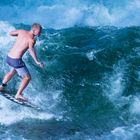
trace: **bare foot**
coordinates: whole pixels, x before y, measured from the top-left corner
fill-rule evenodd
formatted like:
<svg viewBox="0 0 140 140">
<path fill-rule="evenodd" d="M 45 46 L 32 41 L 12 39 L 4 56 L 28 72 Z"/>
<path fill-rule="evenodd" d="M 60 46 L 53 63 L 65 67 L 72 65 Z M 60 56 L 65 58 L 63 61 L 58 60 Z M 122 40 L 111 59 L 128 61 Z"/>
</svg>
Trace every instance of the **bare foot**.
<svg viewBox="0 0 140 140">
<path fill-rule="evenodd" d="M 17 95 L 14 97 L 18 100 L 28 101 L 27 100 L 27 99 L 21 95 Z"/>
<path fill-rule="evenodd" d="M 1 84 L 0 87 L 0 92 L 4 91 L 4 88 Z"/>
</svg>

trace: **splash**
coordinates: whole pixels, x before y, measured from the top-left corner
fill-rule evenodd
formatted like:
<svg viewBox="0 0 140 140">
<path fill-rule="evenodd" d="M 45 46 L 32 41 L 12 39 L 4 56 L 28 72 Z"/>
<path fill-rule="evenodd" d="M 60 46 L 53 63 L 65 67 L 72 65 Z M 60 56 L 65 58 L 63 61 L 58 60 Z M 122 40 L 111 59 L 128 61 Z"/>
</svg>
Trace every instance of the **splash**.
<svg viewBox="0 0 140 140">
<path fill-rule="evenodd" d="M 49 0 L 45 1 L 41 1 L 37 0 L 36 2 L 32 1 L 28 1 L 22 0 L 20 3 L 16 0 L 15 1 L 11 3 L 7 3 L 1 2 L 0 7 L 0 16 L 1 20 L 5 20 L 14 23 L 18 23 L 31 24 L 34 22 L 38 22 L 42 24 L 44 26 L 48 28 L 53 28 L 58 29 L 71 27 L 76 26 L 104 26 L 108 25 L 115 26 L 138 26 L 139 24 L 139 18 L 140 4 L 139 0 L 129 1 L 124 0 L 122 1 L 115 2 L 111 0 L 107 2 L 102 0 L 98 2 L 96 1 L 90 1 L 76 0 L 74 3 L 72 0 L 66 1 L 68 2 L 62 1 L 51 1 Z"/>
</svg>

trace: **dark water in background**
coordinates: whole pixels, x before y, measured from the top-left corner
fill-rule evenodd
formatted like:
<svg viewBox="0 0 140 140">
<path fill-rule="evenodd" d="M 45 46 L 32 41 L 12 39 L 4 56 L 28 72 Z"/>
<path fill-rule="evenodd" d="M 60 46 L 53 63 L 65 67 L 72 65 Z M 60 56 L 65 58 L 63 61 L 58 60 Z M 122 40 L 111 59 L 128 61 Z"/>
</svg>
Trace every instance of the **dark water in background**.
<svg viewBox="0 0 140 140">
<path fill-rule="evenodd" d="M 0 98 L 0 139 L 7 139 L 40 140 L 38 139 L 47 140 L 110 140 L 114 139 L 117 140 L 121 139 L 128 140 L 136 140 L 140 139 L 140 97 L 139 93 L 140 89 L 140 52 L 140 27 L 130 27 L 120 28 L 112 26 L 95 27 L 74 27 L 60 30 L 48 29 L 49 30 L 44 29 L 42 36 L 38 39 L 36 47 L 37 54 L 39 58 L 45 65 L 44 71 L 37 67 L 28 53 L 23 57 L 32 75 L 32 80 L 25 92 L 25 96 L 29 98 L 34 103 L 41 107 L 46 111 L 40 112 L 17 105 L 1 97 Z M 8 69 L 5 65 L 5 59 L 7 52 L 13 43 L 15 39 L 8 36 L 7 32 L 16 28 L 23 28 L 27 29 L 30 27 L 21 24 L 13 25 L 4 22 L 0 22 L 0 62 L 1 66 L 0 81 Z M 15 77 L 12 82 L 9 83 L 9 90 L 13 92 L 17 90 L 20 81 L 19 77 Z"/>
</svg>

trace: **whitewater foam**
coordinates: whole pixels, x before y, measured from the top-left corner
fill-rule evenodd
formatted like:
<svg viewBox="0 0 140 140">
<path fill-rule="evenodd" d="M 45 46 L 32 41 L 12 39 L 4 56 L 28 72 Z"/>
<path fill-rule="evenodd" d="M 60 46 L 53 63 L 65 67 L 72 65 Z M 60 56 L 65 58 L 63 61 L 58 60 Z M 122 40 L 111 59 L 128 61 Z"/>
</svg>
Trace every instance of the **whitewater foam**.
<svg viewBox="0 0 140 140">
<path fill-rule="evenodd" d="M 0 21 L 0 49 L 4 50 L 3 51 L 3 53 L 1 55 L 5 53 L 6 51 L 11 45 L 15 39 L 11 37 L 10 38 L 9 32 L 13 30 L 15 30 L 15 28 L 10 24 L 8 22 Z"/>
<path fill-rule="evenodd" d="M 130 111 L 131 113 L 140 115 L 140 98 L 137 94 L 137 96 L 134 96 L 130 107 Z"/>
<path fill-rule="evenodd" d="M 53 118 L 54 116 L 53 114 L 45 112 L 38 112 L 34 110 L 18 105 L 10 101 L 9 101 L 3 97 L 0 97 L 0 123 L 5 125 L 9 125 L 15 123 L 16 123 L 27 118 L 32 118 L 33 120 L 33 118 L 37 119 L 46 120 Z"/>
<path fill-rule="evenodd" d="M 113 71 L 110 77 L 110 73 L 105 74 L 105 88 L 103 89 L 106 95 L 113 104 L 117 107 L 117 106 L 120 107 L 128 102 L 130 97 L 129 96 L 127 97 L 122 96 L 122 94 L 125 88 L 125 82 L 123 78 L 124 77 L 125 69 L 127 66 L 125 61 L 124 60 L 120 60 L 116 65 L 115 63 L 113 67 Z M 123 64 L 123 68 L 122 66 Z"/>
<path fill-rule="evenodd" d="M 42 24 L 46 27 L 54 28 L 58 29 L 71 27 L 76 25 L 93 26 L 102 26 L 106 25 L 117 26 L 130 26 L 134 25 L 139 26 L 139 22 L 140 0 L 128 1 L 127 2 L 124 0 L 120 2 L 121 1 L 117 2 L 122 4 L 110 7 L 114 2 L 115 1 L 110 1 L 110 3 L 106 4 L 106 2 L 89 2 L 83 2 L 82 0 L 74 1 L 76 2 L 71 1 L 67 2 L 59 1 L 49 4 L 46 2 L 41 2 L 37 0 L 35 5 L 29 1 L 24 5 L 19 5 L 21 4 L 14 5 L 14 9 L 10 4 L 5 6 L 5 5 L 1 6 L 0 11 L 0 13 L 5 13 L 5 11 L 9 11 L 4 15 L 0 15 L 0 16 L 2 20 L 6 20 L 13 23 L 22 23 L 31 24 L 34 22 L 38 22 Z M 23 4 L 25 1 L 23 0 Z"/>
</svg>

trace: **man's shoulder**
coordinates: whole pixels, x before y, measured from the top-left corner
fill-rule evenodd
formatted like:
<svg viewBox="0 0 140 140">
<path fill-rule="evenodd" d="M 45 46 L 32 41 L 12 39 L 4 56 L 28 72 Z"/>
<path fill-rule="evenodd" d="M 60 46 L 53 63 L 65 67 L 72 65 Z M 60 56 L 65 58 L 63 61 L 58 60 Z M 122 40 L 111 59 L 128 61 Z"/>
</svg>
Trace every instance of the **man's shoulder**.
<svg viewBox="0 0 140 140">
<path fill-rule="evenodd" d="M 17 30 L 20 32 L 26 32 L 26 30 L 22 29 Z"/>
<path fill-rule="evenodd" d="M 28 31 L 21 29 L 19 29 L 18 32 L 20 34 L 24 34 Z"/>
</svg>

